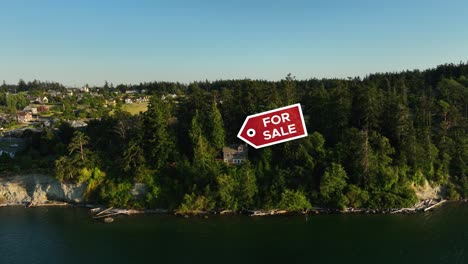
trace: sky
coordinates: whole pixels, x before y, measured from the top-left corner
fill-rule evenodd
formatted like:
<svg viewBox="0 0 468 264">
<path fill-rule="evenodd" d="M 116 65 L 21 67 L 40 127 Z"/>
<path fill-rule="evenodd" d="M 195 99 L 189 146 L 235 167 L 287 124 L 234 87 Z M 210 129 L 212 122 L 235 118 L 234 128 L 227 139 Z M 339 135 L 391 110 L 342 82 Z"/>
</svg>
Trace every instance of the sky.
<svg viewBox="0 0 468 264">
<path fill-rule="evenodd" d="M 324 1 L 276 0 L 188 1 L 175 0 L 167 1 L 106 1 L 0 0 L 0 80 L 16 84 L 20 78 L 26 80 L 58 81 L 68 86 L 102 85 L 106 79 L 111 83 L 137 83 L 151 81 L 177 81 L 186 83 L 201 80 L 236 79 L 255 79 L 280 80 L 290 73 L 298 79 L 364 76 L 368 73 L 432 68 L 443 63 L 468 62 L 468 1 L 459 0 L 389 1 L 344 1 L 332 0 Z"/>
</svg>

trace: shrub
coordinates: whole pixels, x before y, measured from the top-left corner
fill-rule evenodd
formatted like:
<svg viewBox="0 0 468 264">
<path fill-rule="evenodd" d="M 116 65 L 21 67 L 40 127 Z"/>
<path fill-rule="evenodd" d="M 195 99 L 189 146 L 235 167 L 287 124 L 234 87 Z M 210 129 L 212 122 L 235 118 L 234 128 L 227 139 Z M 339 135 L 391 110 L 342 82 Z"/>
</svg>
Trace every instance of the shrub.
<svg viewBox="0 0 468 264">
<path fill-rule="evenodd" d="M 114 183 L 113 181 L 108 180 L 102 186 L 100 193 L 100 198 L 107 202 L 110 206 L 123 207 L 127 207 L 132 197 L 131 194 L 132 184 L 129 182 Z"/>
<path fill-rule="evenodd" d="M 369 195 L 367 191 L 362 190 L 358 187 L 355 185 L 349 185 L 346 194 L 347 201 L 347 205 L 354 208 L 360 208 L 364 207 L 369 199 Z"/>
<path fill-rule="evenodd" d="M 211 199 L 203 195 L 197 195 L 194 193 L 190 193 L 192 194 L 185 194 L 183 200 L 183 201 L 179 207 L 176 211 L 176 213 L 181 214 L 196 214 L 208 211 L 213 209 L 215 204 Z"/>
<path fill-rule="evenodd" d="M 307 199 L 305 195 L 300 191 L 295 191 L 287 189 L 281 194 L 281 199 L 278 205 L 278 208 L 290 211 L 298 211 L 306 209 L 310 209 L 312 207 L 310 203 Z"/>
</svg>

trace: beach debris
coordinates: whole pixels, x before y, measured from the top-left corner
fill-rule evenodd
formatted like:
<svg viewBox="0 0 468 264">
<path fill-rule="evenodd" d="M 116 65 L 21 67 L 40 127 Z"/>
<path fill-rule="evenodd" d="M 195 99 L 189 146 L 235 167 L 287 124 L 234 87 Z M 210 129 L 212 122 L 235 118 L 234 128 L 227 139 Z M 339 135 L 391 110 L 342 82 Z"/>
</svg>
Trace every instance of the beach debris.
<svg viewBox="0 0 468 264">
<path fill-rule="evenodd" d="M 104 220 L 105 223 L 110 223 L 114 222 L 114 219 L 111 217 L 108 217 L 104 218 Z"/>
</svg>

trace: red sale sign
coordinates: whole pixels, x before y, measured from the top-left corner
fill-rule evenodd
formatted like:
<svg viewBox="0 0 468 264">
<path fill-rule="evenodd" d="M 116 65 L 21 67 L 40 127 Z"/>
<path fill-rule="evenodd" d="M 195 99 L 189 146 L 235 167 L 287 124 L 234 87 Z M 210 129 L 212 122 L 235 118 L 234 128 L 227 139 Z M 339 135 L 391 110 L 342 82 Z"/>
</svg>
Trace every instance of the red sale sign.
<svg viewBox="0 0 468 264">
<path fill-rule="evenodd" d="M 238 137 L 256 149 L 308 136 L 300 103 L 292 105 L 248 116 L 244 122 L 238 134 Z"/>
</svg>

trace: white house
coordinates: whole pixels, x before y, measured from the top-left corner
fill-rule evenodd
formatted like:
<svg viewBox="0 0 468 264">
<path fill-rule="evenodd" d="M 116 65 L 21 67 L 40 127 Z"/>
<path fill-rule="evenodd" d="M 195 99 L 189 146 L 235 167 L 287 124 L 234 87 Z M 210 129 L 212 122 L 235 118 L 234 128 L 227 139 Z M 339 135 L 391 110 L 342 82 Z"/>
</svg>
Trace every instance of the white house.
<svg viewBox="0 0 468 264">
<path fill-rule="evenodd" d="M 37 114 L 38 111 L 36 107 L 27 106 L 22 110 L 25 112 L 29 112 L 34 115 L 38 115 Z"/>
</svg>

